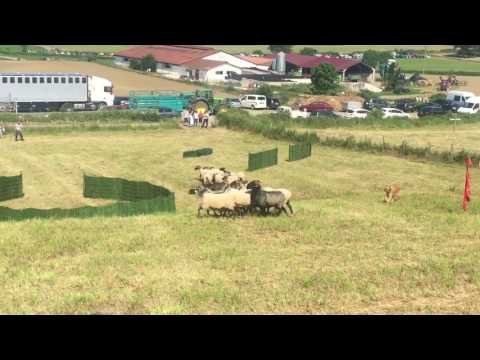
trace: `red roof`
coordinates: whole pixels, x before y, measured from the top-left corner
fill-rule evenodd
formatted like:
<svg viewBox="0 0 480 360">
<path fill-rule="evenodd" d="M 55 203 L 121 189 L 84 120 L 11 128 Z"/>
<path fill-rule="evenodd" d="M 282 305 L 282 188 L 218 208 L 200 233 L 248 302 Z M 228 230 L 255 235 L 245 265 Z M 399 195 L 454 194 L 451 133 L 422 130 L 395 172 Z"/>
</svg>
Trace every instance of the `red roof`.
<svg viewBox="0 0 480 360">
<path fill-rule="evenodd" d="M 306 68 L 313 68 L 318 67 L 321 63 L 326 63 L 330 64 L 334 66 L 337 72 L 342 71 L 351 67 L 361 62 L 360 60 L 351 60 L 334 57 L 304 55 L 292 53 L 288 53 L 286 56 L 286 62 L 293 64 L 299 67 Z M 268 56 L 274 58 L 277 55 L 273 54 Z"/>
<path fill-rule="evenodd" d="M 200 59 L 219 52 L 218 50 L 201 46 L 179 45 L 149 45 L 145 46 L 139 46 L 120 51 L 113 55 L 123 57 L 134 59 L 141 59 L 148 55 L 152 55 L 157 62 L 179 65 L 187 63 L 197 59 Z"/>
<path fill-rule="evenodd" d="M 227 62 L 221 61 L 217 61 L 201 59 L 197 59 L 190 62 L 182 64 L 184 66 L 191 69 L 205 70 L 209 70 L 217 67 L 224 64 L 227 64 Z"/>
<path fill-rule="evenodd" d="M 243 60 L 247 61 L 256 65 L 270 66 L 272 64 L 273 60 L 273 58 L 265 57 L 258 57 L 252 56 L 238 55 L 237 57 Z"/>
</svg>

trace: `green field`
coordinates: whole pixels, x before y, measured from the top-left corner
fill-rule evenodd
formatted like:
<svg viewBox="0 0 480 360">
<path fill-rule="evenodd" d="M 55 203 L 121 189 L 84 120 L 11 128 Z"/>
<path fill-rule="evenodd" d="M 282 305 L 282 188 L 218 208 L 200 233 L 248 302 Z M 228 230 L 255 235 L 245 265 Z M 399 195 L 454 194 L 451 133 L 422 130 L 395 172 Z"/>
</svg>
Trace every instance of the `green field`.
<svg viewBox="0 0 480 360">
<path fill-rule="evenodd" d="M 38 207 L 42 208 L 99 205 L 105 202 L 82 198 L 82 170 L 100 175 L 147 181 L 167 187 L 176 193 L 178 213 L 119 218 L 36 220 L 0 224 L 0 314 L 82 314 L 103 313 L 126 314 L 164 314 L 287 313 L 291 314 L 354 313 L 478 313 L 480 289 L 478 221 L 480 206 L 476 196 L 478 169 L 472 170 L 474 194 L 469 213 L 460 209 L 465 168 L 457 165 L 431 164 L 390 157 L 313 146 L 313 157 L 292 163 L 287 162 L 288 142 L 267 140 L 261 136 L 222 129 L 180 129 L 133 132 L 88 132 L 48 134 L 30 133 L 27 127 L 24 142 L 16 144 L 10 136 L 0 140 L 5 156 L 0 157 L 0 175 L 13 175 L 23 171 L 25 198 L 1 203 L 12 208 Z M 196 218 L 196 198 L 186 192 L 196 182 L 193 167 L 198 164 L 222 165 L 235 170 L 246 170 L 248 153 L 275 147 L 279 147 L 280 165 L 247 174 L 250 180 L 257 178 L 272 186 L 289 188 L 293 193 L 294 216 L 236 219 Z M 393 181 L 402 185 L 402 199 L 389 207 L 382 203 L 384 185 Z M 181 159 L 182 151 L 212 146 L 214 154 L 205 158 Z"/>
<path fill-rule="evenodd" d="M 405 49 L 412 50 L 425 50 L 425 46 L 427 46 L 427 50 L 434 51 L 442 50 L 451 48 L 451 46 L 445 45 L 295 45 L 294 51 L 299 51 L 305 47 L 311 47 L 316 49 L 320 52 L 331 52 L 348 53 L 360 51 L 365 51 L 370 49 L 380 51 L 389 51 Z M 268 45 L 206 45 L 216 48 L 224 50 L 232 53 L 253 51 L 258 49 L 264 52 L 269 52 Z"/>
<path fill-rule="evenodd" d="M 480 75 L 480 62 L 465 60 L 442 58 L 437 58 L 433 57 L 428 59 L 399 59 L 398 62 L 404 72 L 422 72 L 434 74 L 445 74 L 454 73 L 466 75 Z"/>
<path fill-rule="evenodd" d="M 447 45 L 295 45 L 294 51 L 298 51 L 305 47 L 312 47 L 321 52 L 326 52 L 330 51 L 335 52 L 343 52 L 348 53 L 358 51 L 364 51 L 370 49 L 382 51 L 401 49 L 424 50 L 426 46 L 427 46 L 427 50 L 435 51 L 453 48 Z M 129 45 L 46 45 L 44 46 L 59 48 L 72 51 L 82 51 L 105 52 L 109 53 L 122 50 L 131 46 Z M 259 49 L 265 52 L 269 52 L 268 45 L 204 45 L 227 51 L 233 53 L 252 51 Z"/>
<path fill-rule="evenodd" d="M 99 52 L 110 53 L 118 51 L 123 50 L 130 47 L 130 45 L 43 45 L 43 46 L 52 48 L 56 48 L 63 49 L 69 51 L 76 51 L 95 52 Z"/>
</svg>

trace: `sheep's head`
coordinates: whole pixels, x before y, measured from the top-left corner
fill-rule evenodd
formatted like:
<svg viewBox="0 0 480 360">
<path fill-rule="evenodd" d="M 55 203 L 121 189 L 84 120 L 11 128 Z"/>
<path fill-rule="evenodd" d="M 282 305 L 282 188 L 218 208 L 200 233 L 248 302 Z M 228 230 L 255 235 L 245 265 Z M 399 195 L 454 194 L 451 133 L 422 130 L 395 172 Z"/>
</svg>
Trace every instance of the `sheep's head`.
<svg viewBox="0 0 480 360">
<path fill-rule="evenodd" d="M 201 168 L 201 166 L 195 166 L 194 170 L 200 170 Z"/>
<path fill-rule="evenodd" d="M 252 189 L 261 188 L 261 182 L 258 180 L 254 180 L 247 184 L 247 189 Z"/>
</svg>

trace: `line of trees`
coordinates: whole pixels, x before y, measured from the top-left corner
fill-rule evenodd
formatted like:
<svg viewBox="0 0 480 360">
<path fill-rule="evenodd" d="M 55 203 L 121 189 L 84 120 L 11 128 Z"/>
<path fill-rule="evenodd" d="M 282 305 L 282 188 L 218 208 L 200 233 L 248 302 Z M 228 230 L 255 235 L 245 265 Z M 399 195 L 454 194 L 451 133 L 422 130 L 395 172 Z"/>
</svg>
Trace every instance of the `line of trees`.
<svg viewBox="0 0 480 360">
<path fill-rule="evenodd" d="M 475 57 L 480 56 L 480 45 L 454 45 L 454 47 L 458 56 L 467 57 Z"/>
</svg>

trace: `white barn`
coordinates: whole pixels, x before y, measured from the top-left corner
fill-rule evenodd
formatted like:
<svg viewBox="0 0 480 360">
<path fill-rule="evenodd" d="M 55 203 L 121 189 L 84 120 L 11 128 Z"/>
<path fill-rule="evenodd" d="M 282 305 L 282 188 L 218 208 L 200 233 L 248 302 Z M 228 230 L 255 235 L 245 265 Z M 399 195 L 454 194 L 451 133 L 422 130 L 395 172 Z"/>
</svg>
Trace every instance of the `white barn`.
<svg viewBox="0 0 480 360">
<path fill-rule="evenodd" d="M 215 49 L 199 46 L 173 45 L 151 45 L 149 46 L 141 46 L 135 47 L 115 53 L 114 59 L 114 63 L 121 66 L 129 66 L 130 60 L 140 60 L 147 55 L 152 55 L 157 62 L 157 72 L 171 78 L 180 79 L 182 78 L 207 82 L 223 82 L 229 80 L 229 75 L 234 73 L 238 75 L 242 74 L 242 69 L 250 68 L 257 68 L 256 64 Z"/>
</svg>

